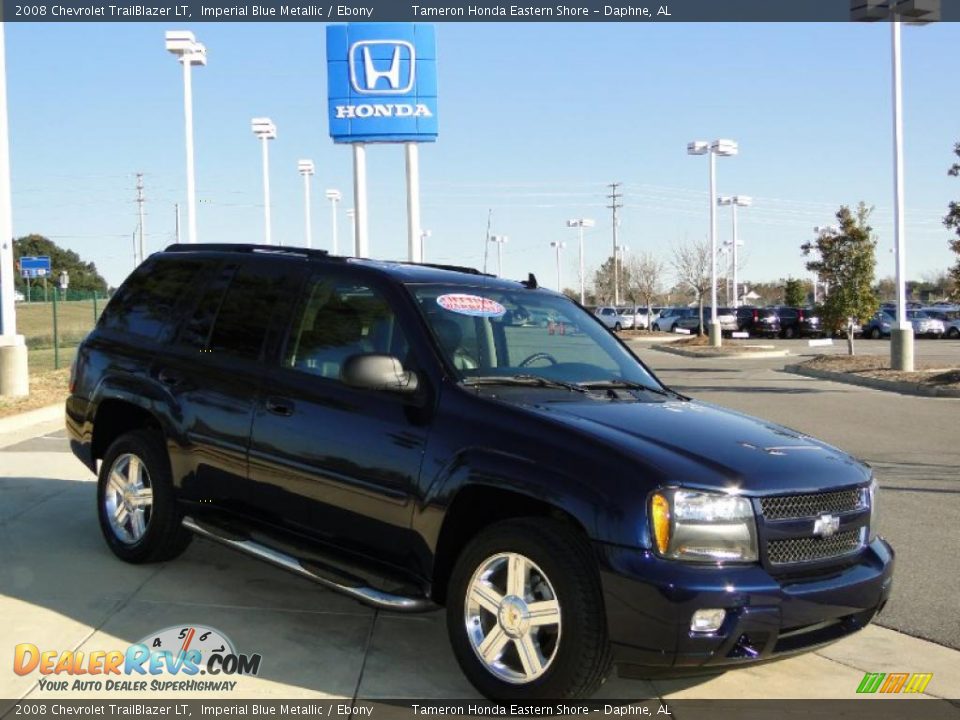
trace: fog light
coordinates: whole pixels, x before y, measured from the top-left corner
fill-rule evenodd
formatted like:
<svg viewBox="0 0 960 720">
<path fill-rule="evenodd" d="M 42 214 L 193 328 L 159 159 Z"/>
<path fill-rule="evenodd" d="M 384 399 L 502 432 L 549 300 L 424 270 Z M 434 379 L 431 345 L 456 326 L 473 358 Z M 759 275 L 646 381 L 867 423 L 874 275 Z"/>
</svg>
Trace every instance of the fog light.
<svg viewBox="0 0 960 720">
<path fill-rule="evenodd" d="M 727 612 L 723 609 L 702 609 L 695 612 L 692 617 L 690 628 L 692 632 L 706 633 L 715 632 L 721 627 Z"/>
</svg>

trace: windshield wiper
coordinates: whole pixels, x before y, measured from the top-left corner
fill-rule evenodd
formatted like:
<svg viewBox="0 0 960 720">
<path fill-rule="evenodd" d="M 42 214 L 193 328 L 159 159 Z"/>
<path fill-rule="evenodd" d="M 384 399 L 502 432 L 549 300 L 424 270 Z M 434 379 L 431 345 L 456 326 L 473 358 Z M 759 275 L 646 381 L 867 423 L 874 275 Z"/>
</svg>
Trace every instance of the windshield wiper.
<svg viewBox="0 0 960 720">
<path fill-rule="evenodd" d="M 552 388 L 558 388 L 580 393 L 589 393 L 587 389 L 579 384 L 549 379 L 534 374 L 518 374 L 516 375 L 494 376 L 479 376 L 466 378 L 463 382 L 467 385 L 517 385 Z"/>
<path fill-rule="evenodd" d="M 604 380 L 581 383 L 581 387 L 589 389 L 620 389 L 641 390 L 668 397 L 674 397 L 676 394 L 670 391 L 630 381 L 614 379 Z"/>
</svg>

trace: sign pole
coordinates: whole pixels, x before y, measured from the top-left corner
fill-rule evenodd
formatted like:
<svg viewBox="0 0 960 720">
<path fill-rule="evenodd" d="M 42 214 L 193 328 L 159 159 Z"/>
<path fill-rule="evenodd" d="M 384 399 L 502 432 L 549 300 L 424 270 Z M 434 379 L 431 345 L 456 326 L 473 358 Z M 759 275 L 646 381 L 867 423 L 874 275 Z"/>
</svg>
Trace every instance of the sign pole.
<svg viewBox="0 0 960 720">
<path fill-rule="evenodd" d="M 419 160 L 418 144 L 412 142 L 405 143 L 406 165 L 408 226 L 408 241 L 409 261 L 417 263 L 423 262 L 422 240 L 421 235 L 420 195 Z"/>
<path fill-rule="evenodd" d="M 355 239 L 354 256 L 362 258 L 369 257 L 367 198 L 366 148 L 364 143 L 353 143 L 354 197 L 354 219 Z"/>
</svg>

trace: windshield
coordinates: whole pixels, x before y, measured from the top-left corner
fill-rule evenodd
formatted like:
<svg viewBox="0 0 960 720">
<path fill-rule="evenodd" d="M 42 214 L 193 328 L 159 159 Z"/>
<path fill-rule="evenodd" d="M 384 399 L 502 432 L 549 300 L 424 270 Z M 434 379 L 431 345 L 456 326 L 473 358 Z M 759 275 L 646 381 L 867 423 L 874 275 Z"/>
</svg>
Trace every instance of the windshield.
<svg viewBox="0 0 960 720">
<path fill-rule="evenodd" d="M 465 383 L 487 379 L 524 377 L 579 385 L 625 383 L 660 391 L 662 386 L 601 324 L 574 303 L 564 297 L 530 290 L 506 290 L 440 285 L 415 285 L 411 288 L 422 312 L 448 362 Z"/>
</svg>

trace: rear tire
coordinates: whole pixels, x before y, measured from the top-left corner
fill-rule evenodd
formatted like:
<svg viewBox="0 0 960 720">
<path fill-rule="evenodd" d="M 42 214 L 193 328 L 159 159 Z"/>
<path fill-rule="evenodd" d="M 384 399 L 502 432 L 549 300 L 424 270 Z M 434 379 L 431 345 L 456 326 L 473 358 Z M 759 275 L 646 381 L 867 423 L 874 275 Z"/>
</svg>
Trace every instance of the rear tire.
<svg viewBox="0 0 960 720">
<path fill-rule="evenodd" d="M 622 327 L 620 323 L 618 322 L 617 322 L 614 327 L 614 332 L 618 333 L 622 331 Z"/>
<path fill-rule="evenodd" d="M 960 329 L 956 328 L 950 328 L 950 330 L 946 333 L 946 337 L 950 339 L 955 339 L 960 338 Z"/>
<path fill-rule="evenodd" d="M 182 517 L 175 500 L 168 454 L 160 433 L 147 430 L 137 430 L 122 435 L 109 446 L 102 461 L 98 478 L 97 505 L 100 526 L 107 544 L 115 555 L 126 562 L 138 564 L 165 561 L 179 556 L 191 542 L 192 534 L 181 525 Z"/>
<path fill-rule="evenodd" d="M 784 329 L 783 334 L 785 339 L 793 339 L 795 335 L 794 327 L 790 326 Z"/>
<path fill-rule="evenodd" d="M 604 682 L 611 666 L 611 653 L 598 570 L 590 546 L 581 533 L 559 521 L 535 518 L 499 522 L 483 530 L 465 547 L 457 561 L 448 586 L 447 627 L 454 653 L 466 677 L 482 695 L 494 700 L 522 700 L 589 697 Z"/>
<path fill-rule="evenodd" d="M 881 339 L 882 333 L 880 329 L 874 326 L 870 333 L 870 337 L 875 340 Z"/>
</svg>

